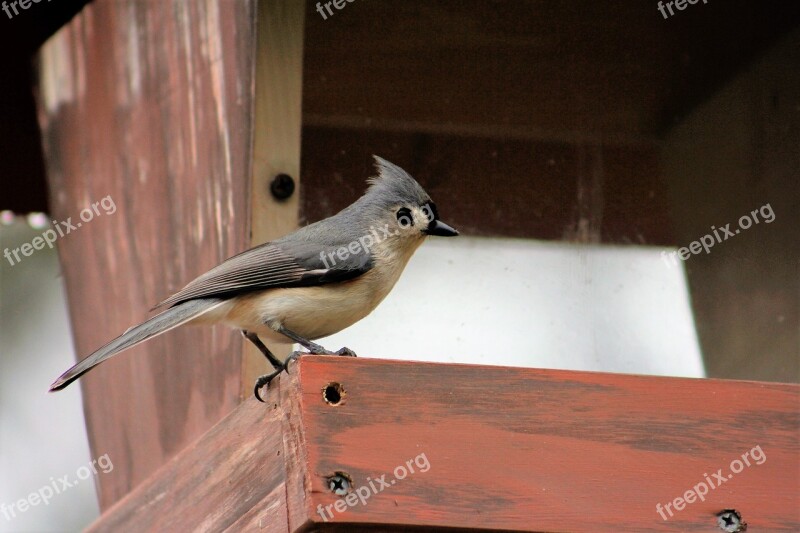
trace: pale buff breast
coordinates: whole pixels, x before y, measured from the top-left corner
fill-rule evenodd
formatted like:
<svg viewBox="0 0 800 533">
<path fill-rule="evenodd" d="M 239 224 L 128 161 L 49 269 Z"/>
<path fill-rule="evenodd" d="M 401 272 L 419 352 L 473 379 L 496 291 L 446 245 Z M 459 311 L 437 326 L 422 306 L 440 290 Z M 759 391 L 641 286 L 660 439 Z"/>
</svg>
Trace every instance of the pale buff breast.
<svg viewBox="0 0 800 533">
<path fill-rule="evenodd" d="M 389 247 L 376 245 L 373 251 L 375 266 L 367 273 L 354 280 L 314 287 L 274 289 L 251 293 L 231 299 L 202 317 L 197 321 L 208 322 L 219 321 L 236 328 L 249 330 L 275 342 L 284 343 L 290 342 L 287 338 L 275 332 L 273 328 L 281 325 L 303 337 L 312 340 L 330 335 L 348 327 L 368 315 L 388 294 L 396 283 L 410 258 L 421 243 L 421 239 L 412 246 L 407 246 L 399 252 L 393 252 Z"/>
</svg>

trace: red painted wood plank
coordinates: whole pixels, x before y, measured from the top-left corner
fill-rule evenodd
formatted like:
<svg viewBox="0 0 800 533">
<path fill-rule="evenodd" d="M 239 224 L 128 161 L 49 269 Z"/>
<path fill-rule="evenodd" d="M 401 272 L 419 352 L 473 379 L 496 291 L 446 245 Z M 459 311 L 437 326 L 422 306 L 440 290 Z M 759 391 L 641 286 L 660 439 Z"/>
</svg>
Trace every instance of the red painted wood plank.
<svg viewBox="0 0 800 533">
<path fill-rule="evenodd" d="M 285 473 L 282 455 L 281 413 L 253 400 L 245 402 L 207 433 L 180 453 L 108 510 L 88 530 L 93 532 L 150 531 L 248 531 L 273 532 L 286 531 Z"/>
<path fill-rule="evenodd" d="M 315 357 L 300 364 L 300 412 L 307 450 L 308 497 L 299 516 L 290 517 L 290 524 L 324 521 L 317 511 L 339 500 L 328 488 L 327 476 L 339 471 L 347 473 L 365 498 L 342 512 L 323 513 L 329 521 L 338 523 L 542 531 L 716 531 L 716 513 L 728 508 L 737 509 L 754 531 L 800 531 L 800 412 L 800 387 L 793 385 L 652 377 L 579 372 Z M 726 481 L 678 511 L 673 501 L 720 471 Z M 324 403 L 321 391 L 329 382 L 340 382 L 347 394 L 338 407 Z M 383 476 L 396 481 L 375 494 L 371 481 Z M 746 451 L 751 465 L 734 474 L 730 468 Z M 655 507 L 669 504 L 673 517 L 664 509 L 665 521 Z M 417 471 L 400 480 L 394 476 L 412 467 Z"/>
<path fill-rule="evenodd" d="M 458 530 L 481 531 L 718 531 L 716 513 L 729 508 L 737 510 L 753 531 L 800 531 L 799 490 L 800 385 L 685 379 L 612 374 L 312 356 L 304 358 L 270 388 L 266 406 L 251 399 L 102 516 L 92 531 L 160 531 L 179 526 L 182 530 L 355 531 Z M 709 489 L 702 499 L 675 509 L 674 500 L 705 480 L 716 481 L 715 472 L 726 479 L 718 488 Z M 330 478 L 338 473 L 352 481 L 350 495 L 331 493 Z M 324 390 L 333 382 L 342 385 L 338 405 L 326 402 Z M 672 503 L 672 515 L 663 520 L 655 505 Z M 729 470 L 746 451 L 751 465 Z"/>
</svg>

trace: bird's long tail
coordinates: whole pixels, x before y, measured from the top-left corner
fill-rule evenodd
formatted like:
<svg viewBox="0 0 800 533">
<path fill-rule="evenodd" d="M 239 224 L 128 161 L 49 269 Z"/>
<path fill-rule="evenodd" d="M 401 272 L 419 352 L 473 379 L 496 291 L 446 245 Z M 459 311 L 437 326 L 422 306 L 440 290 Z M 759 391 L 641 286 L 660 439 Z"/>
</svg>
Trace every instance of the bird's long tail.
<svg viewBox="0 0 800 533">
<path fill-rule="evenodd" d="M 153 337 L 180 326 L 222 304 L 224 300 L 216 298 L 202 298 L 181 303 L 153 317 L 141 324 L 131 328 L 124 333 L 100 348 L 62 374 L 50 387 L 51 392 L 63 389 L 83 374 L 102 362 L 123 351 Z"/>
</svg>

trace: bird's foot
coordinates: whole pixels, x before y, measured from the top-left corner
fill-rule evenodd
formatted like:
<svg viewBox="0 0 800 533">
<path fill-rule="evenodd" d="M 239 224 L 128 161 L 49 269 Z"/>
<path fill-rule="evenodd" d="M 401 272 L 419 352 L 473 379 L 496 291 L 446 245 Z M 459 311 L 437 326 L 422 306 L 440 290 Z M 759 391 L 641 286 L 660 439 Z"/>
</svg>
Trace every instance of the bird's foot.
<svg viewBox="0 0 800 533">
<path fill-rule="evenodd" d="M 310 354 L 319 355 L 337 355 L 342 356 L 357 357 L 356 353 L 347 347 L 343 347 L 336 351 L 332 351 L 328 350 L 322 346 L 315 343 L 309 343 L 303 347 L 308 349 Z"/>
<path fill-rule="evenodd" d="M 286 359 L 274 372 L 259 377 L 256 381 L 254 389 L 254 394 L 256 398 L 263 403 L 264 401 L 260 395 L 260 389 L 269 383 L 282 372 L 286 371 L 288 373 L 290 363 L 303 355 L 305 355 L 309 352 L 293 351 Z"/>
<path fill-rule="evenodd" d="M 297 360 L 301 356 L 309 354 L 315 354 L 312 352 L 294 351 L 287 357 L 284 363 L 283 367 L 288 373 L 288 369 L 290 362 Z"/>
<path fill-rule="evenodd" d="M 292 352 L 280 366 L 274 372 L 260 376 L 255 382 L 254 393 L 255 397 L 263 403 L 264 401 L 260 394 L 260 389 L 267 385 L 282 372 L 286 371 L 288 373 L 290 363 L 302 356 L 310 354 L 317 355 L 332 355 L 352 357 L 357 357 L 356 353 L 347 347 L 344 347 L 334 352 L 325 349 L 319 345 L 313 344 L 310 352 L 298 351 Z"/>
<path fill-rule="evenodd" d="M 330 351 L 318 344 L 312 342 L 308 342 L 308 344 L 303 346 L 308 349 L 310 354 L 319 355 L 335 355 L 335 352 Z"/>
<path fill-rule="evenodd" d="M 357 357 L 356 353 L 346 347 L 344 347 L 335 352 L 327 350 L 317 345 L 321 350 L 322 354 L 315 350 L 310 352 L 295 351 L 290 354 L 285 361 L 283 368 L 288 371 L 288 367 L 290 362 L 295 360 L 303 355 L 333 355 L 342 356 Z"/>
<path fill-rule="evenodd" d="M 356 353 L 350 349 L 346 347 L 341 348 L 335 352 L 335 354 L 340 356 L 357 357 Z"/>
</svg>

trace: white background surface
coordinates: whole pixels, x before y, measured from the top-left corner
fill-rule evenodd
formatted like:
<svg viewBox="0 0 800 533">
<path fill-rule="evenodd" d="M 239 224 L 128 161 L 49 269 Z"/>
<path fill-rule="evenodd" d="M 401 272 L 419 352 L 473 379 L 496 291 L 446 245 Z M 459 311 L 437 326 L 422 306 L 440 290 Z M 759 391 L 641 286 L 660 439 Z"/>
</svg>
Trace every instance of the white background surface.
<svg viewBox="0 0 800 533">
<path fill-rule="evenodd" d="M 80 387 L 70 387 L 56 394 L 47 394 L 49 383 L 74 362 L 74 350 L 68 322 L 65 296 L 56 251 L 45 248 L 13 265 L 0 255 L 0 504 L 10 505 L 45 486 L 62 487 L 58 479 L 69 474 L 69 481 L 75 481 L 77 470 L 91 461 L 82 410 Z M 48 505 L 38 504 L 8 520 L 0 511 L 0 532 L 39 531 L 78 531 L 90 523 L 99 513 L 93 478 L 88 478 L 52 497 Z M 34 230 L 22 219 L 10 226 L 0 226 L 0 253 L 7 247 L 14 248 L 40 234 L 43 230 Z"/>
<path fill-rule="evenodd" d="M 371 315 L 346 330 L 318 342 L 330 350 L 346 346 L 365 357 L 552 368 L 695 377 L 705 376 L 682 265 L 668 266 L 661 258 L 662 249 L 640 246 L 589 246 L 544 243 L 530 240 L 431 237 L 417 251 L 393 291 Z"/>
</svg>

